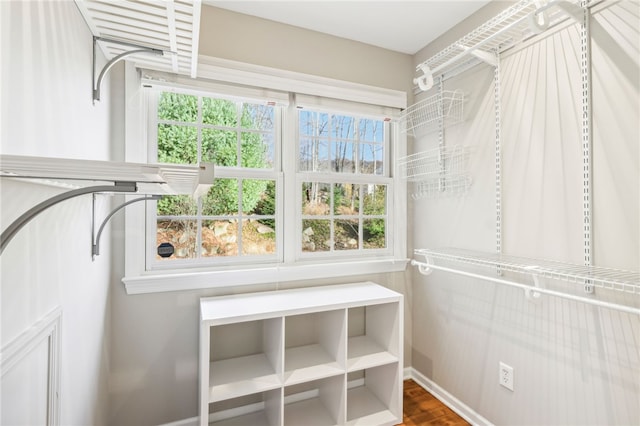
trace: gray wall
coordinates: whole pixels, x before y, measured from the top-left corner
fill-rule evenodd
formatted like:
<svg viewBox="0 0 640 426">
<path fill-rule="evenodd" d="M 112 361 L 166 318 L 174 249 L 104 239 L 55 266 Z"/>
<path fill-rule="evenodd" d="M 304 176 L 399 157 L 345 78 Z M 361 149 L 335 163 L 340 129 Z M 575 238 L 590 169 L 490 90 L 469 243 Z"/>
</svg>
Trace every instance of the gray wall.
<svg viewBox="0 0 640 426">
<path fill-rule="evenodd" d="M 110 317 L 109 288 L 111 276 L 111 260 L 107 228 L 103 255 L 91 262 L 91 196 L 83 196 L 62 203 L 44 212 L 23 228 L 9 244 L 1 256 L 1 344 L 3 348 L 57 306 L 62 310 L 60 366 L 60 425 L 99 425 L 107 423 L 108 397 L 108 366 L 110 347 Z M 112 112 L 110 77 L 103 82 L 104 100 L 94 106 L 91 99 L 92 37 L 74 2 L 0 2 L 1 78 L 1 154 L 28 155 L 109 161 L 113 144 L 112 131 L 123 117 Z M 19 215 L 39 202 L 64 191 L 59 187 L 2 178 L 0 210 L 3 230 Z M 9 418 L 20 394 L 38 395 L 38 373 L 47 371 L 47 358 L 41 371 L 35 358 L 26 358 L 25 362 L 36 362 L 23 369 L 31 374 L 16 383 L 17 389 L 2 387 L 3 418 Z M 96 216 L 103 217 L 109 212 L 110 196 L 99 196 L 97 202 Z M 27 415 L 39 409 L 30 405 L 20 414 Z"/>
<path fill-rule="evenodd" d="M 549 297 L 530 303 L 522 291 L 443 272 L 424 277 L 413 270 L 413 367 L 494 424 L 637 424 L 640 420 L 639 396 L 640 392 L 640 320 L 637 316 Z M 502 55 L 503 253 L 582 263 L 582 180 L 581 119 L 578 27 L 574 24 L 560 30 L 550 31 L 522 49 Z M 594 241 L 593 260 L 595 265 L 638 271 L 640 264 L 640 153 L 639 149 L 640 83 L 640 10 L 637 2 L 604 2 L 607 7 L 593 15 L 593 229 Z M 416 201 L 413 206 L 413 247 L 459 247 L 493 252 L 495 248 L 494 159 L 494 103 L 493 68 L 480 66 L 445 83 L 445 88 L 465 92 L 465 122 L 446 130 L 447 145 L 464 144 L 473 147 L 468 171 L 474 182 L 466 197 Z M 497 385 L 499 360 L 514 367 L 515 389 L 513 393 Z M 638 306 L 637 296 L 596 289 L 598 297 Z M 448 44 L 475 27 L 462 25 L 434 44 Z M 416 150 L 437 146 L 437 137 L 426 134 L 413 142 Z M 547 281 L 542 284 L 580 295 L 580 285 Z M 416 56 L 416 64 L 438 49 L 427 47 Z"/>
<path fill-rule="evenodd" d="M 336 284 L 371 280 L 405 294 L 411 288 L 405 273 L 384 274 L 338 279 L 238 287 L 223 289 L 164 293 L 128 296 L 118 278 L 124 275 L 123 259 L 124 247 L 122 234 L 114 231 L 114 279 L 111 292 L 113 312 L 110 387 L 110 424 L 125 425 L 161 424 L 197 416 L 198 390 L 198 325 L 200 297 L 316 285 Z M 203 5 L 200 44 L 200 54 L 382 87 L 400 90 L 409 90 L 413 71 L 411 56 L 390 51 L 277 23 L 209 7 Z M 411 344 L 409 331 L 405 336 L 405 363 L 410 366 Z M 405 323 L 410 331 L 410 306 L 406 305 Z"/>
<path fill-rule="evenodd" d="M 534 304 L 524 300 L 522 292 L 436 272 L 427 278 L 412 272 L 317 282 L 291 283 L 279 288 L 371 279 L 407 295 L 406 362 L 495 424 L 638 424 L 639 318 L 549 298 Z M 123 219 L 113 218 L 111 251 L 108 235 L 103 236 L 103 254 L 93 263 L 89 257 L 91 199 L 83 197 L 55 207 L 22 230 L 2 256 L 2 347 L 57 305 L 63 306 L 61 424 L 160 424 L 197 415 L 198 297 L 277 288 L 276 284 L 211 291 L 193 291 L 127 296 L 120 281 L 124 271 Z M 515 254 L 581 261 L 579 190 L 578 92 L 576 29 L 572 27 L 546 35 L 539 43 L 504 58 L 504 251 Z M 111 94 L 94 107 L 90 100 L 91 36 L 72 2 L 0 2 L 2 25 L 2 153 L 117 160 L 124 159 L 122 68 L 111 70 Z M 638 3 L 624 0 L 594 16 L 594 258 L 597 265 L 638 270 L 639 246 L 639 128 Z M 414 57 L 203 6 L 201 54 L 401 90 L 409 90 L 415 63 L 474 28 L 503 7 L 492 3 Z M 466 143 L 474 147 L 469 171 L 475 181 L 467 197 L 457 199 L 414 202 L 409 211 L 412 247 L 458 246 L 492 251 L 494 247 L 493 154 L 493 72 L 484 66 L 446 83 L 448 88 L 465 90 L 467 121 L 447 131 L 447 143 Z M 60 191 L 56 188 L 2 180 L 2 228 L 36 202 Z M 497 387 L 497 361 L 505 361 L 515 368 L 515 393 Z M 434 146 L 432 135 L 413 141 L 416 151 Z M 111 200 L 101 197 L 98 214 L 106 214 Z M 253 30 L 254 38 L 235 37 Z"/>
<path fill-rule="evenodd" d="M 202 10 L 201 31 L 199 50 L 202 55 L 222 58 L 264 66 L 326 77 L 363 84 L 410 92 L 413 67 L 411 55 L 395 52 L 365 44 L 266 20 L 217 8 L 204 6 Z"/>
</svg>

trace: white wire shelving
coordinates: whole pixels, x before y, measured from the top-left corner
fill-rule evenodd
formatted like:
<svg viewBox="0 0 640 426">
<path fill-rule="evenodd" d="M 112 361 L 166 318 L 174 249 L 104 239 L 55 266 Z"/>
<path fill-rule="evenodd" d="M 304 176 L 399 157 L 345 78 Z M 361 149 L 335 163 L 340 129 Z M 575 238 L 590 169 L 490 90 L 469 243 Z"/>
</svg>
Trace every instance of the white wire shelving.
<svg viewBox="0 0 640 426">
<path fill-rule="evenodd" d="M 409 155 L 398 160 L 399 175 L 410 182 L 414 182 L 414 189 L 411 195 L 414 200 L 426 198 L 436 198 L 463 195 L 471 185 L 471 178 L 467 174 L 467 167 L 470 155 L 470 147 L 458 145 L 451 148 L 436 148 Z"/>
<path fill-rule="evenodd" d="M 425 133 L 438 130 L 440 125 L 439 120 L 444 120 L 444 127 L 456 124 L 463 120 L 464 108 L 464 94 L 460 91 L 443 91 L 442 94 L 436 94 L 418 102 L 408 107 L 401 115 L 402 131 L 408 133 L 415 135 L 419 133 Z"/>
<path fill-rule="evenodd" d="M 415 184 L 414 190 L 411 194 L 412 199 L 417 200 L 424 199 L 447 198 L 462 196 L 466 194 L 472 183 L 471 177 L 466 175 L 455 175 L 441 178 L 432 178 L 423 180 Z"/>
<path fill-rule="evenodd" d="M 442 75 L 451 71 L 459 66 L 468 66 L 470 60 L 491 63 L 495 60 L 495 52 L 501 52 L 526 39 L 564 20 L 569 16 L 576 17 L 581 12 L 575 1 L 555 0 L 547 2 L 536 0 L 521 0 L 503 11 L 482 25 L 417 66 L 417 70 L 423 73 L 429 77 Z"/>
<path fill-rule="evenodd" d="M 458 145 L 451 148 L 446 148 L 442 149 L 438 148 L 419 152 L 399 159 L 398 164 L 401 177 L 410 181 L 419 181 L 424 178 L 437 176 L 443 173 L 450 175 L 457 175 L 465 173 L 469 159 L 470 151 L 468 146 Z"/>
<path fill-rule="evenodd" d="M 213 181 L 213 165 L 159 164 L 102 161 L 15 155 L 0 155 L 0 176 L 12 178 L 75 181 L 125 182 L 137 182 L 137 193 L 166 195 L 173 194 L 186 194 L 196 196 L 207 191 Z"/>
<path fill-rule="evenodd" d="M 432 270 L 441 270 L 521 288 L 538 293 L 551 295 L 636 314 L 640 314 L 640 309 L 631 306 L 615 303 L 606 302 L 592 297 L 583 297 L 559 291 L 538 287 L 538 278 L 545 278 L 610 290 L 618 292 L 640 296 L 640 272 L 573 264 L 549 260 L 538 259 L 475 251 L 456 248 L 444 248 L 442 249 L 417 249 L 413 252 L 416 256 L 423 257 L 424 261 L 413 260 L 412 264 L 419 267 L 420 273 L 427 274 Z M 495 276 L 496 271 L 517 273 L 527 275 L 534 278 L 535 285 L 524 284 L 489 275 L 478 274 L 461 269 L 459 265 L 468 265 L 489 268 Z"/>
</svg>

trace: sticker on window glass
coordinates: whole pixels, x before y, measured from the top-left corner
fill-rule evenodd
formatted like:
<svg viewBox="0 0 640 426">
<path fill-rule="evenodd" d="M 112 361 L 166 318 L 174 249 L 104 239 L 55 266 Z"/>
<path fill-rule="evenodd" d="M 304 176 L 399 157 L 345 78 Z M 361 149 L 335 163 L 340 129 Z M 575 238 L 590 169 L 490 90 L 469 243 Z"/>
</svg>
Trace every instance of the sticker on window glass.
<svg viewBox="0 0 640 426">
<path fill-rule="evenodd" d="M 173 245 L 167 242 L 160 244 L 157 249 L 157 254 L 161 257 L 163 258 L 167 258 L 172 256 L 175 250 Z"/>
</svg>

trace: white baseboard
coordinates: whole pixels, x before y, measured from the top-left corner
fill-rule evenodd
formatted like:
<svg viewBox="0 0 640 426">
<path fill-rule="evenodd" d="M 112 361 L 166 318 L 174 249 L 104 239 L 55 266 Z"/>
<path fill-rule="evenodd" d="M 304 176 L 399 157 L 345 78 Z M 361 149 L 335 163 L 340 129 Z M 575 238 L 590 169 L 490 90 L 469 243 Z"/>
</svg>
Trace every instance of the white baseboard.
<svg viewBox="0 0 640 426">
<path fill-rule="evenodd" d="M 411 367 L 408 367 L 403 369 L 403 380 L 412 379 L 444 404 L 464 419 L 473 425 L 492 426 L 490 422 L 472 409 L 449 393 L 434 382 Z M 198 417 L 191 418 L 165 424 L 160 426 L 196 426 L 200 423 Z M 349 383 L 349 385 L 361 385 L 362 378 L 356 383 Z M 223 413 L 222 418 L 227 417 L 224 415 L 230 413 Z M 238 413 L 233 414 L 238 415 Z"/>
<path fill-rule="evenodd" d="M 193 417 L 191 418 L 185 419 L 169 423 L 166 423 L 159 426 L 198 426 L 199 424 L 199 418 L 197 417 Z"/>
<path fill-rule="evenodd" d="M 431 380 L 416 370 L 409 366 L 410 373 L 409 377 L 448 407 L 461 417 L 473 425 L 491 426 L 493 424 L 486 419 Z M 407 373 L 405 368 L 405 378 Z"/>
</svg>

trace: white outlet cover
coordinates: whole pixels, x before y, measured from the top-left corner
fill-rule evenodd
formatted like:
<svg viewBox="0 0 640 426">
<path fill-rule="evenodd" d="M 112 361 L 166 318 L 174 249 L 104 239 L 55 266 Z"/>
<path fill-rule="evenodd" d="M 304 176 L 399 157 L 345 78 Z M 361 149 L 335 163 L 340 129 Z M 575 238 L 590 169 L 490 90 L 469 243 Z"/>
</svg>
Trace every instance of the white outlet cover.
<svg viewBox="0 0 640 426">
<path fill-rule="evenodd" d="M 500 361 L 499 366 L 499 384 L 504 387 L 510 390 L 510 391 L 514 391 L 514 372 L 512 367 Z"/>
</svg>

